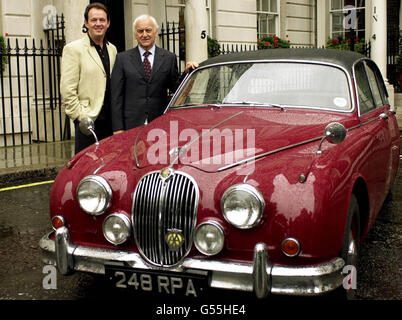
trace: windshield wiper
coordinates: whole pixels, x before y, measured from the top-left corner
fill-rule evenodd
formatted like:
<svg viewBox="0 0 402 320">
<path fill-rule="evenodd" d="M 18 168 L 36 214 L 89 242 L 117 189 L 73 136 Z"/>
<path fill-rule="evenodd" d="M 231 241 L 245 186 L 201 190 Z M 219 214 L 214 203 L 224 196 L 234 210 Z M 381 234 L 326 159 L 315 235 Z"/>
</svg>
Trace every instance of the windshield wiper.
<svg viewBox="0 0 402 320">
<path fill-rule="evenodd" d="M 211 107 L 215 107 L 220 108 L 222 107 L 221 104 L 213 103 L 187 103 L 171 107 L 174 108 L 194 108 Z"/>
<path fill-rule="evenodd" d="M 222 103 L 229 104 L 247 105 L 256 106 L 264 106 L 269 107 L 280 108 L 283 112 L 284 110 L 284 106 L 279 104 L 263 103 L 259 102 L 245 101 L 235 101 L 231 102 L 224 102 Z"/>
</svg>

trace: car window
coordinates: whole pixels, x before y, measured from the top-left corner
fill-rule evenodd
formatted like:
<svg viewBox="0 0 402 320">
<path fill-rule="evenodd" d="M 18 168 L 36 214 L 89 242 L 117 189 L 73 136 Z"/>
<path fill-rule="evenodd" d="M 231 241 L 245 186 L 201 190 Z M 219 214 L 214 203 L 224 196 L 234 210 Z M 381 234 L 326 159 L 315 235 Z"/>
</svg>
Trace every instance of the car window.
<svg viewBox="0 0 402 320">
<path fill-rule="evenodd" d="M 373 98 L 365 69 L 365 66 L 363 62 L 359 62 L 355 68 L 355 74 L 358 92 L 360 112 L 360 114 L 364 114 L 376 108 L 375 106 Z"/>
<path fill-rule="evenodd" d="M 376 65 L 371 61 L 367 61 L 367 65 L 369 73 L 369 78 L 374 80 L 375 79 L 381 99 L 382 102 L 381 106 L 390 104 L 389 103 L 388 98 L 388 96 L 384 82 L 381 73 Z"/>
<path fill-rule="evenodd" d="M 344 71 L 332 66 L 308 63 L 274 62 L 257 62 L 255 63 L 238 63 L 213 66 L 196 70 L 184 86 L 173 103 L 173 107 L 180 107 L 193 104 L 240 104 L 244 106 L 248 103 L 253 104 L 268 105 L 277 104 L 287 106 L 321 108 L 343 111 L 352 109 L 348 79 Z"/>
<path fill-rule="evenodd" d="M 375 104 L 376 107 L 380 107 L 384 105 L 383 103 L 383 99 L 382 99 L 380 90 L 378 85 L 376 76 L 373 70 L 370 65 L 367 65 L 367 73 L 369 82 L 371 87 L 374 100 Z"/>
</svg>

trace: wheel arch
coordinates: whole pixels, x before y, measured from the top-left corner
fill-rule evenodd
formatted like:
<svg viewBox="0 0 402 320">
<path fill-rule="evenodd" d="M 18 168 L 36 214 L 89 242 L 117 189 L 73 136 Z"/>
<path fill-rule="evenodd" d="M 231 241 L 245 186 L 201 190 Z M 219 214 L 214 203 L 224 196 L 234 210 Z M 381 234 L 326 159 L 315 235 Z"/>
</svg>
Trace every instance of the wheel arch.
<svg viewBox="0 0 402 320">
<path fill-rule="evenodd" d="M 368 191 L 366 183 L 363 178 L 359 177 L 355 182 L 353 188 L 353 194 L 356 196 L 359 207 L 360 215 L 360 242 L 362 239 L 364 234 L 365 235 L 366 234 L 368 225 L 369 217 L 369 198 Z"/>
</svg>

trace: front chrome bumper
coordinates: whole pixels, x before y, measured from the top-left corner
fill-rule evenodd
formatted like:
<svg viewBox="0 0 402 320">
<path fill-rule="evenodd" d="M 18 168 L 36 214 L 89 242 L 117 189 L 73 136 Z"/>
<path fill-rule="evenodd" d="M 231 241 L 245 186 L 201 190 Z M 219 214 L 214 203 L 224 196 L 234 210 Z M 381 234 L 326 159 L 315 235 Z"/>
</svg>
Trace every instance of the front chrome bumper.
<svg viewBox="0 0 402 320">
<path fill-rule="evenodd" d="M 140 270 L 161 270 L 173 272 L 195 273 L 201 271 L 209 271 L 211 275 L 211 287 L 215 288 L 254 292 L 258 298 L 264 298 L 270 293 L 275 294 L 298 295 L 316 295 L 331 291 L 342 285 L 342 269 L 345 261 L 339 257 L 326 263 L 311 266 L 293 267 L 274 265 L 270 263 L 265 244 L 259 242 L 254 249 L 254 263 L 247 263 L 223 261 L 216 261 L 191 258 L 186 258 L 179 267 L 171 268 L 161 268 L 147 265 L 138 253 L 123 251 L 80 246 L 71 243 L 68 229 L 64 227 L 57 229 L 54 241 L 50 239 L 51 232 L 44 236 L 39 242 L 42 252 L 42 261 L 46 264 L 56 265 L 61 274 L 67 275 L 77 271 L 105 274 L 105 264 L 112 264 L 116 266 L 125 266 Z"/>
</svg>

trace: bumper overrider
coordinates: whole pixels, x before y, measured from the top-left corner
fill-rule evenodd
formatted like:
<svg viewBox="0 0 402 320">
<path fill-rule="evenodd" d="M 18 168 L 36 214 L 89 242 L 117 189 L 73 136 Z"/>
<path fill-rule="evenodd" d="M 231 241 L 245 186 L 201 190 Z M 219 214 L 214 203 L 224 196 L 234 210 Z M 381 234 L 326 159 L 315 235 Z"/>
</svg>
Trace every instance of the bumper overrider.
<svg viewBox="0 0 402 320">
<path fill-rule="evenodd" d="M 53 232 L 46 235 L 41 239 L 39 244 L 42 251 L 42 261 L 46 264 L 56 265 L 61 274 L 67 275 L 77 271 L 101 274 L 105 274 L 105 265 L 113 264 L 115 266 L 128 267 L 134 270 L 159 270 L 168 271 L 173 274 L 178 272 L 192 274 L 207 271 L 211 277 L 210 287 L 215 288 L 254 292 L 258 298 L 263 298 L 270 294 L 301 295 L 316 295 L 331 291 L 342 285 L 343 278 L 342 271 L 344 260 L 340 258 L 336 258 L 326 263 L 310 266 L 293 267 L 274 265 L 270 263 L 266 247 L 263 243 L 256 244 L 254 250 L 254 259 L 253 263 L 247 263 L 187 258 L 177 267 L 169 268 L 159 268 L 145 263 L 140 254 L 126 251 L 79 246 L 73 244 L 70 240 L 69 231 L 65 226 L 55 230 L 55 240 L 49 239 Z"/>
</svg>

